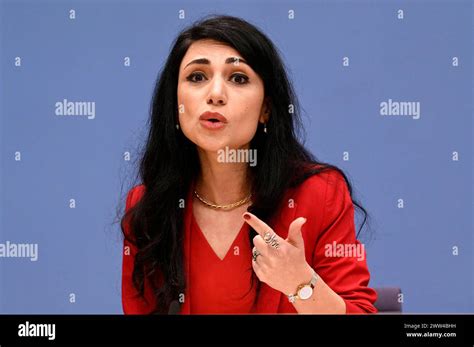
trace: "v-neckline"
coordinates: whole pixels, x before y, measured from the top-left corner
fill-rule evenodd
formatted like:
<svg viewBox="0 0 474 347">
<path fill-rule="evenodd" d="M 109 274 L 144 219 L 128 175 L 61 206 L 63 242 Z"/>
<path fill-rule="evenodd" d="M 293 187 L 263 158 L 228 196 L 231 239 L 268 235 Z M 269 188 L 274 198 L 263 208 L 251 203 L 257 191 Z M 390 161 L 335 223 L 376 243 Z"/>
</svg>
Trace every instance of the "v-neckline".
<svg viewBox="0 0 474 347">
<path fill-rule="evenodd" d="M 201 237 L 202 237 L 208 248 L 216 259 L 220 262 L 224 262 L 227 259 L 230 252 L 234 245 L 241 235 L 243 231 L 246 227 L 247 223 L 244 221 L 239 231 L 227 250 L 226 253 L 222 259 L 220 258 L 212 247 L 198 223 L 194 215 L 193 201 L 191 199 L 191 215 L 192 221 L 194 225 Z"/>
</svg>

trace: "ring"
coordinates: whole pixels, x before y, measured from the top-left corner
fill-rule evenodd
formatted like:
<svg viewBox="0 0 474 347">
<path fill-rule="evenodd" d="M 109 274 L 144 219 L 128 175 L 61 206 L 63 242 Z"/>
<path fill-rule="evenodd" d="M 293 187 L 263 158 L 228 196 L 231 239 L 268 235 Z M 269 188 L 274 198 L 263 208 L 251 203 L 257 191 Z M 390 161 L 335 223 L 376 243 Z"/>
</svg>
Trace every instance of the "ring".
<svg viewBox="0 0 474 347">
<path fill-rule="evenodd" d="M 276 249 L 280 248 L 279 247 L 279 244 L 277 240 L 276 239 L 276 235 L 275 233 L 271 233 L 267 231 L 265 233 L 263 238 L 265 242 Z"/>
<path fill-rule="evenodd" d="M 252 253 L 253 261 L 256 261 L 258 256 L 260 255 L 260 251 L 259 253 L 258 251 L 254 246 L 254 250 L 253 248 Z"/>
</svg>

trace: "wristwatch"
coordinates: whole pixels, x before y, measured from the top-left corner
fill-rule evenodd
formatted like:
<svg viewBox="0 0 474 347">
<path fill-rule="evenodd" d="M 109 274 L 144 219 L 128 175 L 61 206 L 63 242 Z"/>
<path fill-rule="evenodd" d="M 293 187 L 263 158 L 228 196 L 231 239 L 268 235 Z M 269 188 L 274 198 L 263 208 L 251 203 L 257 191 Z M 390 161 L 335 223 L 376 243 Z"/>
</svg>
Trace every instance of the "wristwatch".
<svg viewBox="0 0 474 347">
<path fill-rule="evenodd" d="M 313 292 L 318 276 L 314 270 L 313 268 L 312 271 L 312 277 L 310 282 L 308 283 L 299 285 L 295 294 L 292 294 L 288 295 L 288 298 L 289 302 L 293 303 L 298 299 L 304 300 L 308 299 L 312 296 Z"/>
</svg>

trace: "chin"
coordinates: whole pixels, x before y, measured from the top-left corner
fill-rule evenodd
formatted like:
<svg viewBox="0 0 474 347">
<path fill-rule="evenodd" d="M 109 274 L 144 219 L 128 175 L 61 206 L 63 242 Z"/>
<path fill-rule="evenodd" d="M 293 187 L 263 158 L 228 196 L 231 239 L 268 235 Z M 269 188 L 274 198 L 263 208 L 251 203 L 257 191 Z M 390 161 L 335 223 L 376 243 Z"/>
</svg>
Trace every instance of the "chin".
<svg viewBox="0 0 474 347">
<path fill-rule="evenodd" d="M 214 152 L 218 151 L 218 150 L 223 148 L 227 145 L 227 141 L 222 141 L 222 139 L 212 138 L 210 138 L 206 136 L 199 135 L 197 135 L 192 136 L 186 136 L 187 138 L 197 146 L 197 148 L 203 151 Z"/>
<path fill-rule="evenodd" d="M 197 146 L 199 150 L 207 152 L 216 152 L 216 153 L 220 150 L 225 150 L 227 146 L 229 149 L 233 149 L 242 148 L 245 142 L 240 145 L 233 142 L 229 142 L 229 139 L 224 136 L 216 134 L 212 136 L 204 136 L 201 134 L 193 134 L 194 136 L 187 137 Z M 251 141 L 249 140 L 247 143 Z"/>
<path fill-rule="evenodd" d="M 208 143 L 200 143 L 196 144 L 200 150 L 208 152 L 218 152 L 219 150 L 223 149 L 227 146 L 231 147 L 230 146 L 226 144 Z"/>
</svg>

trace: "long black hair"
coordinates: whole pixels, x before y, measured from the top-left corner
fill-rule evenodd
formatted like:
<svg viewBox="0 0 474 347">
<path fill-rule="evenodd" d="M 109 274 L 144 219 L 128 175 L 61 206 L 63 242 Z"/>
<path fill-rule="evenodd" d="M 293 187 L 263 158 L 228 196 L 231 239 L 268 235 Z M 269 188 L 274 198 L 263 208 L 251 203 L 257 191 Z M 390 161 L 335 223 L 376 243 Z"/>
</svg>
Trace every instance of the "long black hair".
<svg viewBox="0 0 474 347">
<path fill-rule="evenodd" d="M 156 270 L 160 271 L 163 277 L 163 285 L 153 287 L 156 302 L 155 313 L 167 313 L 172 302 L 176 301 L 186 288 L 184 269 L 183 239 L 184 209 L 178 205 L 185 198 L 192 183 L 201 170 L 196 147 L 176 126 L 178 122 L 177 88 L 180 63 L 192 43 L 204 39 L 214 40 L 234 48 L 263 80 L 265 95 L 270 101 L 270 113 L 265 134 L 260 124 L 249 148 L 256 149 L 259 157 L 258 165 L 249 168 L 253 204 L 247 209 L 263 220 L 268 222 L 279 206 L 285 191 L 300 184 L 309 177 L 331 169 L 338 171 L 345 178 L 352 199 L 352 187 L 344 172 L 335 166 L 318 161 L 300 142 L 298 136 L 302 128 L 298 101 L 279 53 L 271 41 L 255 26 L 241 19 L 231 16 L 214 15 L 201 19 L 182 31 L 174 41 L 166 62 L 159 74 L 155 86 L 151 105 L 147 139 L 139 162 L 139 177 L 146 189 L 142 199 L 122 217 L 121 226 L 124 236 L 137 247 L 132 283 L 143 297 L 145 279 L 149 279 L 151 284 L 155 283 Z M 365 214 L 357 238 L 368 216 L 365 209 L 353 199 L 353 203 Z M 129 220 L 132 237 L 128 237 L 124 230 L 125 220 Z M 250 228 L 251 243 L 256 231 Z"/>
</svg>

